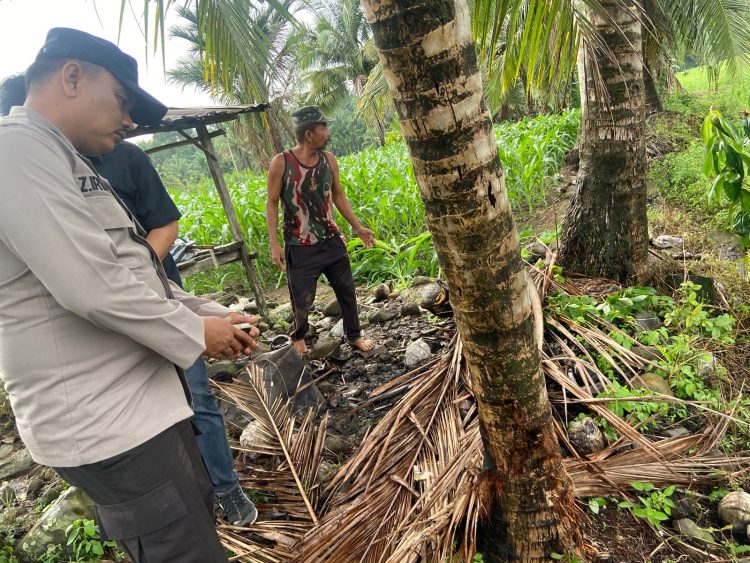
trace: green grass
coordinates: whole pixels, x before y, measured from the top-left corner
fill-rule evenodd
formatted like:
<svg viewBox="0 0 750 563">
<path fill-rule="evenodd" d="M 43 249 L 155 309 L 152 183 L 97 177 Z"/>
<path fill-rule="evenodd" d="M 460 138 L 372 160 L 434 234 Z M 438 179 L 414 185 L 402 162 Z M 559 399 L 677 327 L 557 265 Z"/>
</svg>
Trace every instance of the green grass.
<svg viewBox="0 0 750 563">
<path fill-rule="evenodd" d="M 664 101 L 665 108 L 683 114 L 704 117 L 712 105 L 719 109 L 725 115 L 733 118 L 738 116 L 740 110 L 750 107 L 750 69 L 741 69 L 733 77 L 725 72 L 720 74 L 717 90 L 714 85 L 710 85 L 705 67 L 697 67 L 688 70 L 676 73 L 677 78 L 687 92 L 668 94 Z"/>
<path fill-rule="evenodd" d="M 362 284 L 390 280 L 403 284 L 416 275 L 437 275 L 438 264 L 425 221 L 423 205 L 404 142 L 396 137 L 384 147 L 365 150 L 340 158 L 341 183 L 360 221 L 374 230 L 379 243 L 372 249 L 365 249 L 352 240 L 350 228 L 340 216 L 338 222 L 349 241 L 350 254 L 356 282 Z M 522 119 L 519 123 L 503 123 L 494 127 L 499 154 L 504 167 L 508 193 L 514 207 L 532 208 L 545 202 L 545 192 L 553 182 L 552 176 L 558 172 L 565 155 L 575 143 L 580 120 L 578 110 L 569 110 L 562 113 Z M 259 275 L 266 285 L 277 285 L 283 281 L 271 262 L 265 219 L 266 174 L 247 173 L 227 175 L 226 181 L 243 231 L 252 251 L 259 253 L 256 262 Z M 182 213 L 181 235 L 200 244 L 218 244 L 231 242 L 231 235 L 218 196 L 211 182 L 206 180 L 188 188 L 170 192 Z M 198 293 L 213 291 L 242 283 L 242 271 L 236 264 L 197 275 L 186 281 L 187 288 Z"/>
<path fill-rule="evenodd" d="M 695 211 L 705 216 L 708 223 L 717 228 L 727 230 L 730 226 L 730 214 L 724 205 L 718 202 L 709 202 L 707 196 L 711 181 L 703 173 L 705 151 L 700 134 L 700 127 L 711 106 L 715 106 L 734 122 L 739 123 L 739 112 L 750 105 L 750 70 L 745 69 L 732 76 L 725 72 L 719 75 L 718 88 L 709 83 L 705 67 L 697 67 L 675 74 L 687 91 L 669 94 L 664 99 L 664 107 L 671 112 L 656 116 L 649 124 L 649 131 L 666 155 L 650 162 L 647 180 L 650 193 L 659 192 L 670 205 Z"/>
</svg>

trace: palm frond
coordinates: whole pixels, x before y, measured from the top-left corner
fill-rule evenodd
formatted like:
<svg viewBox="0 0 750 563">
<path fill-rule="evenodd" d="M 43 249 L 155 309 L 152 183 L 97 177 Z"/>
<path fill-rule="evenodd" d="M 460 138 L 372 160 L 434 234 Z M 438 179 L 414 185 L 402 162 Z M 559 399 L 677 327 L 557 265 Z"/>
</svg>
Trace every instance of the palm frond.
<svg viewBox="0 0 750 563">
<path fill-rule="evenodd" d="M 320 462 L 322 449 L 322 441 L 327 423 L 326 417 L 316 430 L 313 425 L 314 413 L 309 412 L 295 433 L 295 419 L 288 405 L 278 400 L 272 404 L 267 394 L 261 369 L 254 365 L 247 368 L 248 382 L 215 384 L 221 394 L 234 403 L 242 410 L 252 415 L 260 429 L 260 440 L 247 450 L 262 454 L 282 456 L 283 462 L 274 472 L 270 472 L 268 478 L 274 477 L 275 486 L 273 490 L 279 502 L 279 497 L 291 499 L 285 506 L 290 506 L 302 504 L 309 520 L 316 524 L 318 519 L 308 492 L 314 486 Z M 299 518 L 305 518 L 298 505 L 293 512 Z"/>
</svg>

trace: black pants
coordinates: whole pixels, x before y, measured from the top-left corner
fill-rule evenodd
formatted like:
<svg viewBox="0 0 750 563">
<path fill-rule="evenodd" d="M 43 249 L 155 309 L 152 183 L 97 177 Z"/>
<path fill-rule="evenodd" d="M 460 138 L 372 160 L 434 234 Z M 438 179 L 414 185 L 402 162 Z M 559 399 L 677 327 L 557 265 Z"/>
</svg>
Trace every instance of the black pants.
<svg viewBox="0 0 750 563">
<path fill-rule="evenodd" d="M 213 489 L 201 459 L 191 422 L 182 421 L 135 448 L 103 461 L 83 466 L 67 468 L 54 468 L 63 479 L 85 491 L 96 504 L 96 517 L 103 538 L 117 540 L 134 563 L 200 563 L 227 562 L 226 553 L 217 536 L 214 521 Z"/>
<path fill-rule="evenodd" d="M 339 236 L 335 236 L 316 244 L 308 246 L 298 245 L 285 245 L 285 258 L 287 269 L 287 277 L 293 313 L 293 325 L 291 329 L 291 336 L 294 341 L 303 339 L 309 330 L 308 315 L 316 294 L 317 282 L 321 274 L 325 274 L 341 307 L 345 331 L 349 340 L 356 340 L 361 336 L 354 283 L 349 259 L 345 245 Z"/>
</svg>

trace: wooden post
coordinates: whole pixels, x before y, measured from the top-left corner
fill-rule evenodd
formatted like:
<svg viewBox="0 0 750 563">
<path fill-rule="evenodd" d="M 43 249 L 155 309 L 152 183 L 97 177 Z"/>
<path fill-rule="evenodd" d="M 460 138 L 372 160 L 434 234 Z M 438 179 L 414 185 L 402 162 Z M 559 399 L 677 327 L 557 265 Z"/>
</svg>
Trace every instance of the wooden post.
<svg viewBox="0 0 750 563">
<path fill-rule="evenodd" d="M 249 282 L 256 299 L 258 309 L 262 315 L 268 315 L 267 307 L 252 259 L 249 252 L 244 234 L 240 228 L 239 221 L 224 180 L 223 174 L 219 167 L 211 137 L 205 125 L 198 125 L 196 129 L 200 143 L 205 147 L 207 162 L 224 210 L 227 217 L 234 240 L 243 242 L 240 248 L 242 262 Z"/>
</svg>

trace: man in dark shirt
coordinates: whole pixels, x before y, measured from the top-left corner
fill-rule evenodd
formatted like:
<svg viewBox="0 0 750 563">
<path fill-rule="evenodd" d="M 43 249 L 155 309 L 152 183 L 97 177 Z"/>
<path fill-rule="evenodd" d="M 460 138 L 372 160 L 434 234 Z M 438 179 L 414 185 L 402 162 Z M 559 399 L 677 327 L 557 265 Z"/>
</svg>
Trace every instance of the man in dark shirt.
<svg viewBox="0 0 750 563">
<path fill-rule="evenodd" d="M 7 77 L 0 82 L 0 117 L 8 115 L 12 106 L 22 106 L 24 102 L 26 94 L 25 73 L 17 73 Z"/>
<path fill-rule="evenodd" d="M 147 233 L 146 239 L 162 260 L 168 278 L 182 287 L 182 282 L 174 260 L 169 251 L 178 234 L 178 221 L 181 215 L 145 152 L 133 143 L 122 142 L 109 154 L 91 157 L 91 161 L 99 173 L 107 179 Z M 195 364 L 186 370 L 185 374 L 192 396 L 193 422 L 200 432 L 196 438 L 218 500 L 231 524 L 238 526 L 247 526 L 253 523 L 258 515 L 256 509 L 239 485 L 239 478 L 233 467 L 233 459 L 227 438 L 223 418 L 208 384 L 208 375 L 203 358 L 198 358 Z"/>
</svg>

